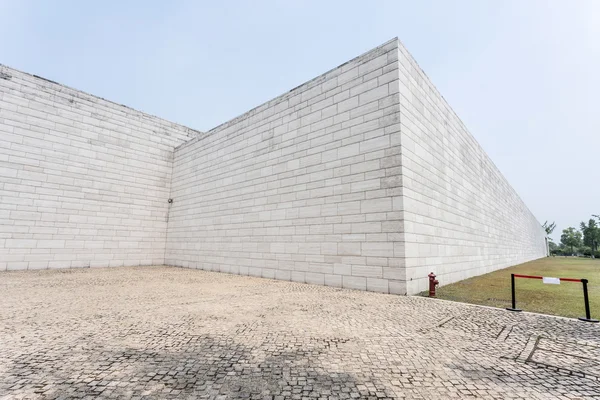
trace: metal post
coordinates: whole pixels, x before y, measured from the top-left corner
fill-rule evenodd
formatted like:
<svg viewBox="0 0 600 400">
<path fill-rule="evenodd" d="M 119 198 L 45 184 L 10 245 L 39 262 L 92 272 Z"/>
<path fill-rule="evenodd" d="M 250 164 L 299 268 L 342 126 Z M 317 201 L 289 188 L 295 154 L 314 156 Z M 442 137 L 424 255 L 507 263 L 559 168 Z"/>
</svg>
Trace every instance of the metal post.
<svg viewBox="0 0 600 400">
<path fill-rule="evenodd" d="M 586 316 L 585 318 L 581 317 L 578 319 L 580 320 L 588 322 L 599 322 L 599 321 L 595 319 L 591 319 L 591 316 L 589 304 L 588 290 L 587 288 L 588 280 L 586 279 L 581 279 L 582 285 L 583 283 L 584 300 Z"/>
<path fill-rule="evenodd" d="M 511 287 L 512 303 L 512 307 L 510 308 L 505 308 L 508 310 L 517 312 L 522 311 L 521 309 L 517 309 L 516 306 L 515 286 L 515 274 L 511 274 Z"/>
</svg>

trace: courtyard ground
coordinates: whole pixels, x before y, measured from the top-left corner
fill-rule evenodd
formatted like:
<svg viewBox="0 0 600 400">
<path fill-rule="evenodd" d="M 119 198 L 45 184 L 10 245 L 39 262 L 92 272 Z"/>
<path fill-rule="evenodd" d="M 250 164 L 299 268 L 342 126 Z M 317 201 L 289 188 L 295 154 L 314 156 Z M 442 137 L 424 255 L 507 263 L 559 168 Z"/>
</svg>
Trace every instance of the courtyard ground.
<svg viewBox="0 0 600 400">
<path fill-rule="evenodd" d="M 436 293 L 438 298 L 449 300 L 503 308 L 511 307 L 511 273 L 551 277 L 584 278 L 589 279 L 588 288 L 590 306 L 592 318 L 600 319 L 600 260 L 595 259 L 572 257 L 547 257 L 537 260 L 467 279 L 456 283 L 440 287 Z M 543 284 L 541 280 L 516 278 L 516 292 L 517 308 L 533 312 L 577 318 L 585 316 L 582 284 L 573 282 L 563 282 L 559 285 Z M 428 295 L 425 291 L 421 295 Z"/>
<path fill-rule="evenodd" d="M 574 320 L 507 311 L 419 297 L 405 297 L 168 267 L 127 268 L 5 272 L 0 275 L 0 398 L 136 398 L 353 399 L 438 399 L 461 398 L 504 399 L 580 399 L 600 396 L 600 326 Z"/>
</svg>

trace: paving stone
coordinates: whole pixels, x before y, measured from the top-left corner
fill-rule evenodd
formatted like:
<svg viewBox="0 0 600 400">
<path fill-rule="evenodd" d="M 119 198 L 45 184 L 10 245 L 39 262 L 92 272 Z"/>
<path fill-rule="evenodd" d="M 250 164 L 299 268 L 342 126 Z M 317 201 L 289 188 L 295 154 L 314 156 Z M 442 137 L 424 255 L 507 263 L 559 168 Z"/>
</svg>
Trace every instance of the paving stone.
<svg viewBox="0 0 600 400">
<path fill-rule="evenodd" d="M 575 320 L 520 313 L 415 297 L 405 297 L 171 267 L 126 267 L 122 268 L 4 272 L 0 276 L 0 399 L 130 398 L 143 399 L 351 399 L 578 399 L 600 397 L 600 327 Z"/>
</svg>

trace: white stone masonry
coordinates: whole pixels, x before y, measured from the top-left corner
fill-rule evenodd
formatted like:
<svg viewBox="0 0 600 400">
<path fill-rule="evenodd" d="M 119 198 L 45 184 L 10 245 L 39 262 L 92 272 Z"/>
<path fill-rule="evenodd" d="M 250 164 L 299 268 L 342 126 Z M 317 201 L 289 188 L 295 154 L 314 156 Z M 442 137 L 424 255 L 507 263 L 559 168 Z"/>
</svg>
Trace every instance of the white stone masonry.
<svg viewBox="0 0 600 400">
<path fill-rule="evenodd" d="M 435 272 L 443 284 L 545 256 L 545 234 L 540 225 L 397 38 L 386 43 L 204 134 L 7 67 L 0 66 L 0 269 L 20 269 L 163 264 L 397 294 L 414 294 L 426 289 L 428 272 Z"/>
</svg>

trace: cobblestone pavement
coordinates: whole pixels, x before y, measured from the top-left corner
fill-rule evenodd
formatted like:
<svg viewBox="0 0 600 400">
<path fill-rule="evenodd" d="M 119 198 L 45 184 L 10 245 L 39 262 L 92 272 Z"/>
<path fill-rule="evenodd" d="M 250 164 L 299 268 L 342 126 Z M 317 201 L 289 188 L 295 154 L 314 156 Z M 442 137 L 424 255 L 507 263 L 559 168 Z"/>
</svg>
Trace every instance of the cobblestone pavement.
<svg viewBox="0 0 600 400">
<path fill-rule="evenodd" d="M 421 298 L 394 296 L 168 267 L 129 268 L 9 272 L 0 273 L 0 398 L 132 398 L 355 399 L 440 399 L 463 398 L 504 399 L 600 398 L 600 326 L 578 321 L 505 311 Z"/>
</svg>

